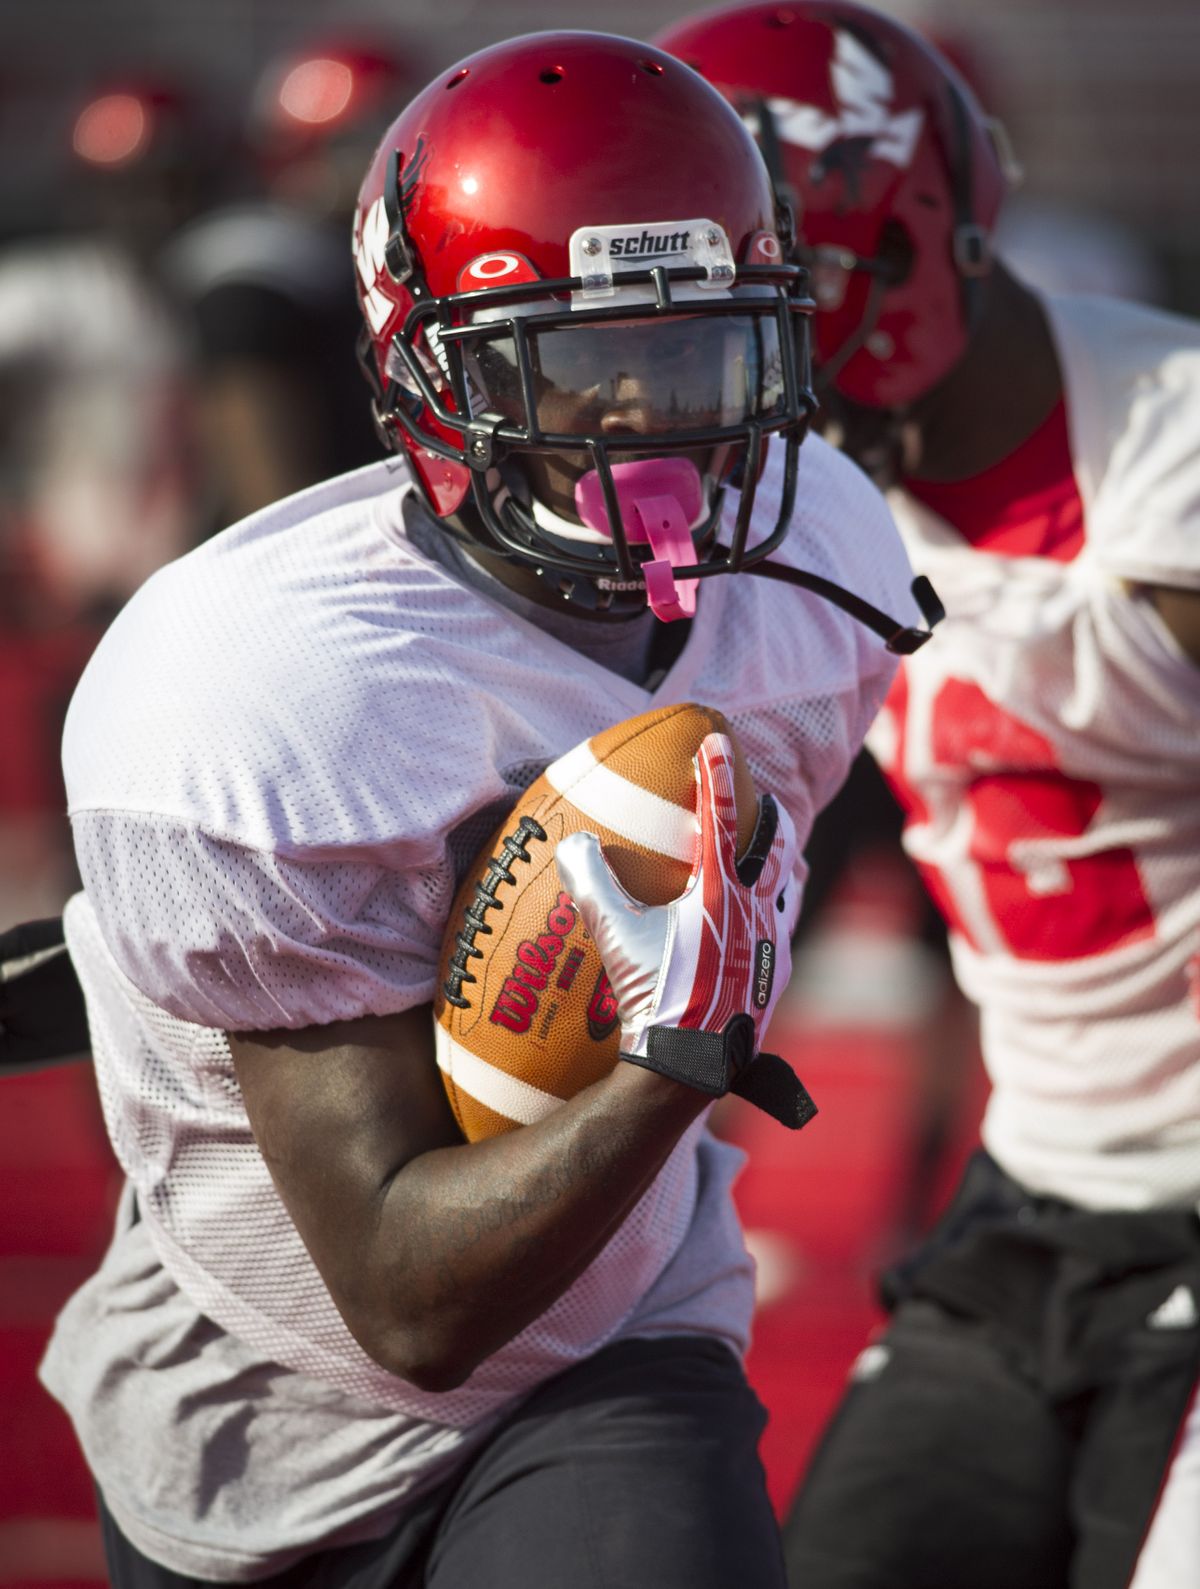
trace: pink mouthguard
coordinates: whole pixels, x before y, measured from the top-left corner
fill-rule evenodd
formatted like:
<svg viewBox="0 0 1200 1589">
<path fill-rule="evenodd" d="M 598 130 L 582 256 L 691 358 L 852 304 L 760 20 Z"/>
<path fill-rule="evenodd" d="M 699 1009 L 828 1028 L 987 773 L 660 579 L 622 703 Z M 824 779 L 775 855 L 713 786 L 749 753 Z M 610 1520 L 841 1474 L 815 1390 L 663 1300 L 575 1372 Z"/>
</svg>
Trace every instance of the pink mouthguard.
<svg viewBox="0 0 1200 1589">
<path fill-rule="evenodd" d="M 640 565 L 649 604 L 656 617 L 664 622 L 695 615 L 697 579 L 676 580 L 674 569 L 696 563 L 696 555 L 690 528 L 701 512 L 703 501 L 701 478 L 695 464 L 681 456 L 636 460 L 612 465 L 612 473 L 623 524 L 629 543 L 649 543 L 655 558 Z M 591 529 L 612 537 L 600 476 L 591 469 L 575 483 L 575 503 L 581 521 Z"/>
</svg>

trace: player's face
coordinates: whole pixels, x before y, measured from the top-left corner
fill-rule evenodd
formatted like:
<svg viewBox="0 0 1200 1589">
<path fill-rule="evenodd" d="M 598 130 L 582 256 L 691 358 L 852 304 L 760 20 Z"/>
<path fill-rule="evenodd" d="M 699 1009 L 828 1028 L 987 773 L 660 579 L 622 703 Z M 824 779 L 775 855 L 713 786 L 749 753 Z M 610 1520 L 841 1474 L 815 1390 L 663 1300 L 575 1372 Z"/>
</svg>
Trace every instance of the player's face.
<svg viewBox="0 0 1200 1589">
<path fill-rule="evenodd" d="M 534 417 L 541 431 L 558 437 L 597 436 L 609 441 L 646 437 L 647 449 L 621 449 L 623 459 L 655 455 L 654 439 L 670 440 L 676 434 L 777 416 L 784 402 L 783 367 L 774 320 L 732 313 L 558 327 L 528 333 Z M 575 518 L 574 483 L 592 466 L 588 452 L 561 444 L 552 450 L 522 454 L 522 463 L 535 495 L 556 513 Z M 515 349 L 510 338 L 499 338 L 477 346 L 473 373 L 490 406 L 515 424 L 526 424 L 526 410 Z M 714 472 L 716 448 L 701 446 L 688 451 L 702 474 Z"/>
</svg>

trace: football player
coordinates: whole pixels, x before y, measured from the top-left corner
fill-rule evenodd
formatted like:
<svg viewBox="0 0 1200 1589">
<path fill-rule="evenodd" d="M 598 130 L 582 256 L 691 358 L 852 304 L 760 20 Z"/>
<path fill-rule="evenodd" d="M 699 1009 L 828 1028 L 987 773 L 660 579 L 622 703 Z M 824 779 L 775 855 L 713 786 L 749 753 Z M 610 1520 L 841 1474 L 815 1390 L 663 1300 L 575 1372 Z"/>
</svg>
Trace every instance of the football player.
<svg viewBox="0 0 1200 1589">
<path fill-rule="evenodd" d="M 661 41 L 717 84 L 753 126 L 799 217 L 801 253 L 814 269 L 816 382 L 840 445 L 883 482 L 912 558 L 930 573 L 950 612 L 937 644 L 907 660 L 869 740 L 906 811 L 906 843 L 947 919 L 958 982 L 979 1008 L 991 1089 L 980 1152 L 934 1237 L 884 1280 L 891 1327 L 863 1353 L 787 1525 L 790 1572 L 805 1589 L 1012 1584 L 1175 1589 L 1200 1580 L 1200 1001 L 1200 462 L 1193 419 L 1200 396 L 1200 326 L 1121 301 L 1037 295 L 1007 271 L 989 246 L 1010 163 L 994 128 L 953 69 L 905 25 L 846 0 L 726 8 L 673 29 Z"/>
<path fill-rule="evenodd" d="M 187 320 L 196 356 L 195 392 L 201 415 L 208 532 L 319 481 L 373 461 L 379 453 L 369 414 L 363 404 L 353 345 L 359 322 L 347 235 L 361 174 L 385 125 L 425 77 L 406 57 L 375 40 L 348 33 L 317 37 L 269 62 L 252 93 L 243 140 L 262 195 L 211 208 L 172 237 L 158 264 Z"/>
<path fill-rule="evenodd" d="M 105 1116 L 128 1182 L 108 1256 L 60 1315 L 41 1374 L 71 1416 L 96 1476 L 113 1583 L 527 1584 L 782 1585 L 784 1563 L 755 1448 L 763 1417 L 742 1370 L 753 1288 L 729 1193 L 739 1155 L 706 1131 L 709 1094 L 659 1069 L 624 1063 L 539 1123 L 471 1145 L 459 1135 L 435 1063 L 431 1009 L 441 937 L 457 881 L 514 797 L 550 762 L 599 729 L 658 704 L 696 698 L 723 710 L 781 821 L 753 879 L 720 842 L 717 744 L 700 767 L 701 875 L 712 921 L 793 920 L 803 873 L 792 844 L 837 787 L 933 602 L 910 595 L 908 562 L 883 501 L 855 467 L 807 430 L 809 300 L 755 142 L 725 100 L 686 67 L 653 47 L 603 35 L 553 32 L 503 43 L 439 74 L 390 127 L 364 180 L 353 233 L 366 369 L 388 458 L 258 512 L 151 579 L 108 632 L 72 701 L 63 755 L 83 890 L 65 913 L 70 955 L 83 983 Z M 691 1007 L 734 1009 L 722 972 L 693 1000 L 671 949 L 656 967 L 627 944 L 612 968 L 630 1041 L 651 1049 L 646 1010 L 676 1009 L 678 1031 L 724 1041 Z M 578 849 L 565 869 L 600 943 L 618 941 L 598 859 Z"/>
</svg>

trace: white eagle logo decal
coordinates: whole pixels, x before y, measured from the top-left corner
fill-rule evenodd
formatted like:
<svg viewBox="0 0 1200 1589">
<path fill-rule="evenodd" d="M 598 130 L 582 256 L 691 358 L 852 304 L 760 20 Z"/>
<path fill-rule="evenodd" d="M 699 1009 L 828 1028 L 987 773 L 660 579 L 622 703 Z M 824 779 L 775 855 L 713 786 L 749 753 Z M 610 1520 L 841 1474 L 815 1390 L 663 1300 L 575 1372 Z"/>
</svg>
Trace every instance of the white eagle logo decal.
<svg viewBox="0 0 1200 1589">
<path fill-rule="evenodd" d="M 832 86 L 839 108 L 835 114 L 779 96 L 767 99 L 767 106 L 773 116 L 778 137 L 786 143 L 819 153 L 839 141 L 851 140 L 868 145 L 865 153 L 905 169 L 911 162 L 924 120 L 921 109 L 894 112 L 894 80 L 884 65 L 849 33 L 838 31 L 831 71 Z"/>
<path fill-rule="evenodd" d="M 378 290 L 377 282 L 385 267 L 385 250 L 389 233 L 389 226 L 384 199 L 380 196 L 370 208 L 363 221 L 362 229 L 355 248 L 356 267 L 363 286 L 363 307 L 372 331 L 378 335 L 392 310 L 393 306 L 385 295 Z"/>
</svg>

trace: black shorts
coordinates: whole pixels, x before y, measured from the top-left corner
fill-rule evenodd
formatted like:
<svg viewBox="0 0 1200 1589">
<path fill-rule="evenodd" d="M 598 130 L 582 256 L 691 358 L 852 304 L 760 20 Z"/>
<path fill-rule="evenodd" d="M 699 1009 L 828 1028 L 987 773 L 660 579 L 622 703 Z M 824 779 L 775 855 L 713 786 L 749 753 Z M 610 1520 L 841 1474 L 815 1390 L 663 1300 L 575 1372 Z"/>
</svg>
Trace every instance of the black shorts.
<svg viewBox="0 0 1200 1589">
<path fill-rule="evenodd" d="M 1148 1581 L 1181 1589 L 1200 1584 L 1200 1511 L 1177 1483 L 1196 1489 L 1195 1412 L 1189 1424 L 1187 1465 L 1180 1464 L 1181 1439 L 1200 1373 L 1200 1222 L 1191 1211 L 1094 1214 L 1028 1195 L 982 1153 L 973 1160 L 956 1200 L 924 1248 L 885 1279 L 885 1299 L 894 1310 L 889 1328 L 861 1354 L 784 1528 L 789 1580 L 796 1589 L 1127 1589 L 1172 1472 L 1177 1556 L 1184 1557 L 1183 1577 L 1156 1571 Z"/>
<path fill-rule="evenodd" d="M 541 1387 L 507 1420 L 462 1474 L 416 1502 L 389 1534 L 376 1541 L 319 1552 L 263 1582 L 277 1589 L 731 1589 L 784 1589 L 785 1577 L 778 1528 L 769 1503 L 757 1448 L 765 1416 L 732 1352 L 713 1340 L 675 1337 L 622 1342 L 605 1349 Z M 185 1589 L 199 1582 L 148 1561 L 121 1535 L 101 1499 L 101 1517 L 111 1581 L 119 1589 Z"/>
</svg>

